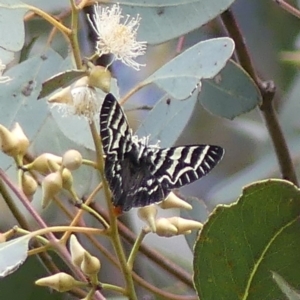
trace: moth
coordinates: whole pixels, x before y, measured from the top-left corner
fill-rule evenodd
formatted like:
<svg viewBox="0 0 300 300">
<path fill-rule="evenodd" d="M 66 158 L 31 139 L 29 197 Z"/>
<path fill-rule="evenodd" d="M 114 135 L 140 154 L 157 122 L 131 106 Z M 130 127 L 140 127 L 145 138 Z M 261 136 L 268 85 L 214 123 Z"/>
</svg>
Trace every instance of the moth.
<svg viewBox="0 0 300 300">
<path fill-rule="evenodd" d="M 105 175 L 110 187 L 113 197 L 113 205 L 123 211 L 127 211 L 134 207 L 141 207 L 164 200 L 168 195 L 172 189 L 178 188 L 193 182 L 199 179 L 211 171 L 222 158 L 224 153 L 224 149 L 218 146 L 208 145 L 193 145 L 165 148 L 160 148 L 156 146 L 151 146 L 147 144 L 147 138 L 139 139 L 133 135 L 124 112 L 118 102 L 112 94 L 107 94 L 100 110 L 100 133 L 102 140 L 103 148 L 106 155 L 105 166 Z"/>
</svg>

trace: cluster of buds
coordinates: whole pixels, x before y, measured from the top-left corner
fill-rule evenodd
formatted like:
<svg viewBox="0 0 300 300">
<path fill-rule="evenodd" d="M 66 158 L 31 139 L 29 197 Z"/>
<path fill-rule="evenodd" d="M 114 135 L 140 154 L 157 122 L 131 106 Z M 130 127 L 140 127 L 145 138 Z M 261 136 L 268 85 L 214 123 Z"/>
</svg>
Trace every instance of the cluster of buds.
<svg viewBox="0 0 300 300">
<path fill-rule="evenodd" d="M 155 233 L 160 236 L 169 237 L 177 235 L 186 234 L 190 234 L 192 230 L 198 230 L 202 228 L 202 223 L 193 220 L 185 219 L 180 217 L 162 218 L 157 218 L 157 208 L 155 204 L 150 205 L 138 209 L 138 215 L 140 219 L 144 221 L 147 225 L 144 229 L 145 232 L 151 232 Z M 158 204 L 161 208 L 165 209 L 174 208 L 192 209 L 192 206 L 178 197 L 172 192 L 171 192 L 167 198 L 163 201 Z"/>
<path fill-rule="evenodd" d="M 14 158 L 19 168 L 26 171 L 36 171 L 45 176 L 42 182 L 43 197 L 42 202 L 42 206 L 45 207 L 49 204 L 51 199 L 62 189 L 66 189 L 74 196 L 76 195 L 73 189 L 73 179 L 71 171 L 78 169 L 82 163 L 82 156 L 77 150 L 70 150 L 64 153 L 62 157 L 57 156 L 49 153 L 45 153 L 37 157 L 32 163 L 23 166 L 23 158 L 27 151 L 30 143 L 19 124 L 17 122 L 11 131 L 2 125 L 0 125 L 0 148 L 5 154 Z M 22 182 L 21 186 L 24 193 L 28 198 L 30 200 L 32 200 L 33 196 L 37 189 L 38 185 L 37 180 L 28 173 L 22 172 Z"/>
<path fill-rule="evenodd" d="M 75 235 L 71 235 L 70 240 L 70 252 L 73 264 L 77 267 L 87 276 L 89 284 L 90 284 L 93 286 L 99 286 L 98 277 L 97 277 L 101 267 L 101 264 L 99 259 L 93 256 L 80 244 Z M 77 287 L 87 286 L 88 284 L 87 282 L 82 282 L 77 280 L 70 275 L 63 272 L 61 272 L 54 275 L 42 278 L 36 281 L 35 284 L 42 286 L 46 286 L 54 289 L 60 292 L 65 292 Z"/>
<path fill-rule="evenodd" d="M 71 171 L 78 169 L 82 163 L 82 156 L 78 151 L 74 150 L 69 150 L 64 153 L 62 157 L 60 157 L 50 153 L 45 153 L 40 155 L 31 163 L 23 166 L 22 169 L 28 171 L 36 171 L 41 174 L 45 176 L 42 182 L 42 207 L 46 208 L 55 195 L 64 189 L 70 192 L 72 196 L 76 198 L 76 194 L 73 189 L 73 177 Z M 37 187 L 36 181 L 29 175 L 23 173 L 22 184 L 23 191 L 28 197 L 33 195 Z"/>
<path fill-rule="evenodd" d="M 73 177 L 71 171 L 78 169 L 82 163 L 82 156 L 78 151 L 74 150 L 70 150 L 65 152 L 61 158 L 50 154 L 43 154 L 30 164 L 31 169 L 43 171 L 47 174 L 44 178 L 42 182 L 42 190 L 43 194 L 42 199 L 42 207 L 46 208 L 55 195 L 57 195 L 63 188 L 71 193 L 70 194 L 76 198 L 76 194 L 73 189 Z"/>
<path fill-rule="evenodd" d="M 95 88 L 99 88 L 106 93 L 110 91 L 111 85 L 111 74 L 109 70 L 101 66 L 95 66 L 91 63 L 89 63 L 89 68 L 88 75 L 81 78 L 71 85 L 62 89 L 51 96 L 48 100 L 53 106 L 57 106 L 61 109 L 64 109 L 65 113 L 71 115 L 76 115 L 80 117 L 85 117 L 89 120 L 92 120 L 95 114 L 97 114 L 100 108 L 101 102 L 97 96 Z"/>
</svg>

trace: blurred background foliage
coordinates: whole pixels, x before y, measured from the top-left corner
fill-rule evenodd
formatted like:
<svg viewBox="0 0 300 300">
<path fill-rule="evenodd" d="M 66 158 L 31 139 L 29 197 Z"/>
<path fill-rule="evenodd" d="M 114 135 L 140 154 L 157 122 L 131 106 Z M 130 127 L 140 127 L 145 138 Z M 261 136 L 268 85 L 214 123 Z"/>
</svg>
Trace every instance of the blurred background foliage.
<svg viewBox="0 0 300 300">
<path fill-rule="evenodd" d="M 216 144 L 224 147 L 226 151 L 224 159 L 209 176 L 186 187 L 182 188 L 180 192 L 197 207 L 192 213 L 192 217 L 205 221 L 208 212 L 220 203 L 230 203 L 236 200 L 244 186 L 258 179 L 280 176 L 277 161 L 269 137 L 258 108 L 233 120 L 227 120 L 213 115 L 206 111 L 198 101 L 188 124 L 177 141 L 176 145 L 201 143 Z M 248 0 L 238 0 L 233 4 L 232 9 L 244 36 L 252 58 L 260 76 L 266 80 L 274 80 L 277 89 L 276 98 L 276 105 L 282 127 L 284 131 L 295 162 L 298 175 L 300 174 L 298 166 L 300 149 L 299 126 L 300 96 L 300 79 L 297 65 L 280 61 L 282 52 L 297 50 L 299 45 L 298 37 L 300 21 L 278 7 L 273 1 Z M 178 39 L 159 45 L 150 45 L 146 56 L 142 58 L 147 67 L 137 72 L 117 62 L 112 66 L 112 72 L 117 79 L 121 95 L 123 95 L 139 82 L 146 78 L 165 63 L 175 56 Z M 33 282 L 43 274 L 41 266 L 37 264 L 35 258 L 31 258 L 16 272 L 0 282 L 1 298 L 6 299 L 16 299 L 15 294 L 16 289 L 22 295 L 22 299 L 68 299 L 69 295 L 51 294 L 45 289 L 34 287 Z M 29 54 L 43 52 L 52 26 L 38 18 L 28 19 L 25 23 L 26 45 L 15 62 L 26 58 Z M 194 242 L 189 240 L 189 247 L 183 237 L 168 239 L 151 236 L 146 239 L 145 243 L 156 248 L 177 261 L 180 253 L 181 263 L 187 269 L 191 268 L 192 253 L 190 249 Z M 192 32 L 185 36 L 183 42 L 183 50 L 205 38 L 226 36 L 221 20 L 217 18 L 203 27 Z M 42 125 L 49 127 L 49 137 L 37 136 L 33 145 L 39 145 L 39 149 L 47 149 L 50 144 L 55 153 L 72 146 L 88 157 L 92 155 L 91 151 L 70 141 L 65 146 L 53 144 L 52 137 L 59 128 L 49 126 L 48 121 Z M 147 280 L 159 286 L 174 285 L 173 278 L 168 278 L 158 269 L 144 260 L 137 261 L 137 267 Z M 163 94 L 158 88 L 151 86 L 140 91 L 132 97 L 125 108 L 129 109 L 141 105 L 154 105 Z M 80 40 L 84 55 L 89 56 L 93 51 L 93 36 L 83 13 L 80 17 Z M 69 1 L 53 1 L 33 0 L 24 2 L 64 16 L 65 8 L 69 6 Z M 41 214 L 48 224 L 67 223 L 63 215 L 57 212 L 53 206 Z M 64 57 L 69 53 L 61 34 L 56 34 L 50 46 Z M 6 207 L 2 203 L 0 215 L 1 230 L 5 230 L 15 224 Z M 130 110 L 128 116 L 131 125 L 136 129 L 146 116 L 148 111 Z M 134 210 L 123 217 L 123 221 L 134 229 L 142 226 L 141 222 L 135 218 L 136 214 Z M 91 175 L 88 168 L 85 172 L 89 185 L 84 184 L 78 186 L 83 194 L 88 193 L 91 185 L 100 179 Z M 106 280 L 117 278 L 114 268 L 108 267 L 103 269 L 103 273 L 110 274 Z M 15 170 L 8 165 L 6 170 L 13 175 Z M 93 220 L 87 220 L 88 225 L 98 226 Z"/>
</svg>

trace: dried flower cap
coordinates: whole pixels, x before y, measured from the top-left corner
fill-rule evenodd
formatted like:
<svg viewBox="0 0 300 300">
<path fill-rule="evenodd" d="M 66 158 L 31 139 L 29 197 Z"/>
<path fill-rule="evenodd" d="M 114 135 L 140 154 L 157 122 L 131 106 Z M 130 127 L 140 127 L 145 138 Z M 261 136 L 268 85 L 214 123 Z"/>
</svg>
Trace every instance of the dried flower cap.
<svg viewBox="0 0 300 300">
<path fill-rule="evenodd" d="M 45 277 L 40 279 L 35 282 L 36 285 L 49 287 L 59 292 L 66 292 L 79 285 L 79 282 L 75 280 L 72 276 L 63 272 L 61 272 L 51 276 Z"/>
<path fill-rule="evenodd" d="M 130 18 L 130 16 L 126 16 L 125 20 L 122 24 L 121 21 L 124 17 L 122 14 L 122 10 L 118 4 L 114 4 L 111 8 L 108 7 L 102 8 L 98 5 L 94 6 L 94 14 L 91 16 L 88 15 L 88 19 L 98 38 L 96 45 L 96 52 L 99 57 L 105 54 L 110 54 L 114 55 L 114 60 L 121 60 L 124 64 L 137 70 L 139 70 L 142 65 L 133 60 L 139 56 L 145 54 L 146 48 L 146 42 L 140 42 L 136 41 L 137 32 L 139 25 L 141 19 L 139 15 L 135 18 Z"/>
<path fill-rule="evenodd" d="M 53 94 L 48 100 L 49 103 L 53 103 L 62 104 L 72 105 L 73 103 L 73 101 L 71 91 L 71 86 L 68 86 Z"/>
<path fill-rule="evenodd" d="M 82 162 L 82 157 L 80 153 L 76 150 L 67 150 L 69 151 L 65 152 L 62 158 L 62 165 L 70 170 L 75 170 L 79 168 L 81 166 Z"/>
<path fill-rule="evenodd" d="M 46 208 L 52 199 L 62 188 L 63 180 L 62 181 L 62 176 L 60 171 L 55 171 L 57 172 L 51 173 L 44 178 L 42 182 L 42 195 L 43 193 L 42 200 L 42 208 Z"/>
<path fill-rule="evenodd" d="M 150 228 L 152 232 L 156 232 L 156 223 L 157 209 L 155 205 L 153 204 L 147 206 L 139 208 L 138 211 L 138 217 L 143 221 L 147 223 L 147 224 Z"/>
</svg>

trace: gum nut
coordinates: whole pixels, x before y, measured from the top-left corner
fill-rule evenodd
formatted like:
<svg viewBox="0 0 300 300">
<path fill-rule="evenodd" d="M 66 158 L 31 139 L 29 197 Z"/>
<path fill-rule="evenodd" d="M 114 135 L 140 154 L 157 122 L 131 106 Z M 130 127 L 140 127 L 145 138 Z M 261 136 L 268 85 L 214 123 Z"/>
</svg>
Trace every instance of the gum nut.
<svg viewBox="0 0 300 300">
<path fill-rule="evenodd" d="M 181 199 L 172 192 L 170 192 L 167 198 L 158 204 L 162 209 L 168 209 L 173 208 L 186 209 L 191 210 L 192 208 L 192 206 L 188 203 L 185 201 Z"/>
<path fill-rule="evenodd" d="M 82 162 L 82 157 L 80 153 L 76 150 L 67 150 L 69 151 L 65 152 L 62 158 L 62 165 L 69 169 L 70 170 L 75 170 L 79 168 L 81 166 Z"/>
</svg>

